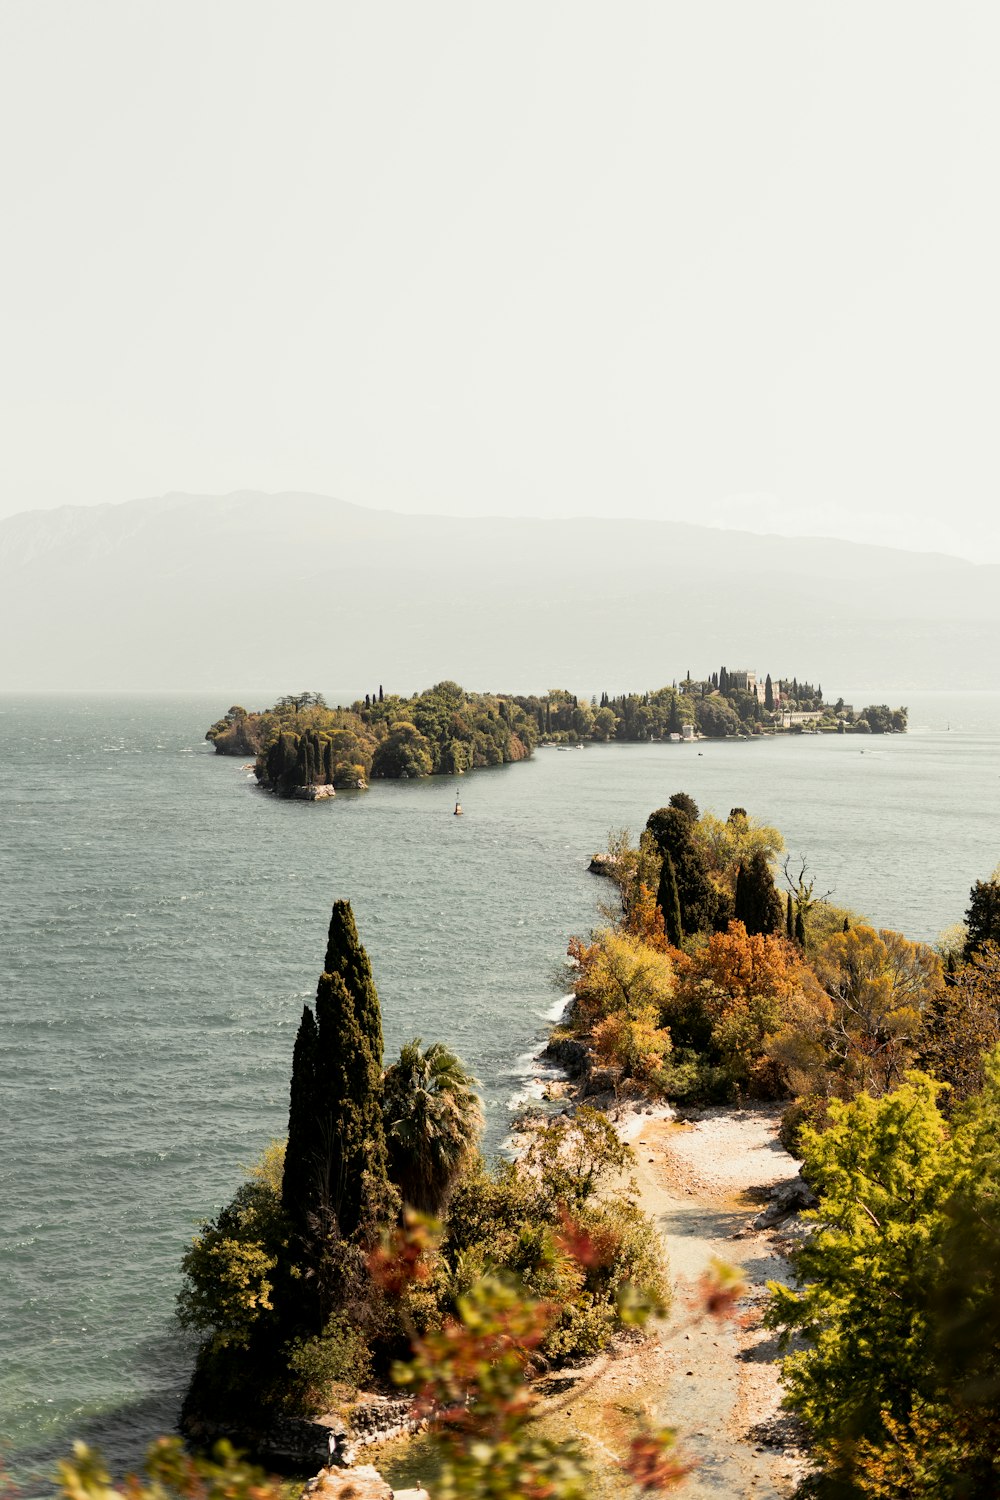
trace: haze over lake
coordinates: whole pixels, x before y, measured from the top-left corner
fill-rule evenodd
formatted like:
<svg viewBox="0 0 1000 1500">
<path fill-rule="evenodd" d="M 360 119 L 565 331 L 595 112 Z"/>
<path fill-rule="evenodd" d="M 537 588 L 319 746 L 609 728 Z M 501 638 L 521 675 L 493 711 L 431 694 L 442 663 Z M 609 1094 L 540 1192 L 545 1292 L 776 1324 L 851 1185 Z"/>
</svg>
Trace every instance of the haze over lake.
<svg viewBox="0 0 1000 1500">
<path fill-rule="evenodd" d="M 351 698 L 379 684 L 406 694 L 440 677 L 495 691 L 538 692 L 558 687 L 585 694 L 655 689 L 690 670 L 696 677 L 725 664 L 776 677 L 807 673 L 836 698 L 846 682 L 868 692 L 887 682 L 909 691 L 943 687 L 1000 690 L 995 641 L 1000 624 L 1000 565 L 820 538 L 762 536 L 676 521 L 420 515 L 373 510 L 320 495 L 242 491 L 220 496 L 172 494 L 123 504 L 29 512 L 0 520 L 0 638 L 19 642 L 0 662 L 0 690 L 210 690 L 225 696 L 276 683 L 279 691 L 339 681 Z"/>
<path fill-rule="evenodd" d="M 734 803 L 781 827 L 791 851 L 807 855 L 818 884 L 875 921 L 927 940 L 962 917 L 970 885 L 1000 858 L 1000 694 L 908 696 L 911 731 L 906 737 L 787 737 L 768 741 L 541 749 L 530 762 L 472 774 L 460 783 L 465 818 L 453 818 L 454 781 L 388 782 L 322 806 L 279 801 L 257 791 L 240 762 L 215 756 L 201 736 L 223 706 L 217 697 L 0 698 L 0 811 L 4 826 L 4 1165 L 0 1278 L 12 1289 L 0 1335 L 0 1430 L 11 1434 L 22 1465 L 63 1450 L 71 1435 L 96 1435 L 113 1463 L 135 1462 L 149 1435 L 171 1425 L 189 1357 L 170 1320 L 180 1256 L 198 1221 L 228 1200 L 245 1164 L 285 1126 L 292 1041 L 304 1001 L 314 993 L 332 899 L 350 897 L 380 986 L 389 1056 L 410 1036 L 448 1039 L 481 1077 L 494 1149 L 539 1071 L 532 1058 L 563 990 L 557 980 L 568 934 L 588 929 L 608 888 L 585 871 L 612 826 L 639 829 L 650 811 L 682 787 L 723 817 Z"/>
</svg>

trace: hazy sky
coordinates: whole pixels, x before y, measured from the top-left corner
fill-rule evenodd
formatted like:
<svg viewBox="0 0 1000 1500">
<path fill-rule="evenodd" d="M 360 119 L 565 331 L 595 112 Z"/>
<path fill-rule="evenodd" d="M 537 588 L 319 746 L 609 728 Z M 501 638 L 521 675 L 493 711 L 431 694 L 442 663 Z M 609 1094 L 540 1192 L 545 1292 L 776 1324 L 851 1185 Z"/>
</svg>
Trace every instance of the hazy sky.
<svg viewBox="0 0 1000 1500">
<path fill-rule="evenodd" d="M 372 506 L 445 512 L 659 515 L 763 529 L 833 534 L 999 559 L 1000 217 L 997 187 L 999 7 L 995 1 L 657 0 L 352 3 L 239 0 L 4 0 L 0 13 L 2 327 L 0 334 L 0 515 L 37 506 L 119 500 L 171 490 L 310 489 Z"/>
</svg>

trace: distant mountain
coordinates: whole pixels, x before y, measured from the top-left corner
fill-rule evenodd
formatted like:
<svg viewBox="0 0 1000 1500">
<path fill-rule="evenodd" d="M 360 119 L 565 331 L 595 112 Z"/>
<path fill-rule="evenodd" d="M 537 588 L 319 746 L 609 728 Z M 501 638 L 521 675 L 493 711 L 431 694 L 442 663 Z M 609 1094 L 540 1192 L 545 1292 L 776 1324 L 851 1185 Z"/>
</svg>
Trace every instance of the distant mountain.
<svg viewBox="0 0 1000 1500">
<path fill-rule="evenodd" d="M 807 675 L 835 694 L 841 686 L 999 688 L 1000 566 L 837 541 L 760 536 L 684 524 L 621 520 L 472 519 L 377 512 L 316 495 L 241 492 L 219 497 L 174 494 L 125 504 L 26 512 L 0 522 L 0 690 L 214 690 L 227 700 L 258 690 L 361 690 L 378 682 L 405 693 L 448 676 L 476 689 L 526 691 L 564 685 L 581 692 L 651 687 L 720 666 Z"/>
</svg>

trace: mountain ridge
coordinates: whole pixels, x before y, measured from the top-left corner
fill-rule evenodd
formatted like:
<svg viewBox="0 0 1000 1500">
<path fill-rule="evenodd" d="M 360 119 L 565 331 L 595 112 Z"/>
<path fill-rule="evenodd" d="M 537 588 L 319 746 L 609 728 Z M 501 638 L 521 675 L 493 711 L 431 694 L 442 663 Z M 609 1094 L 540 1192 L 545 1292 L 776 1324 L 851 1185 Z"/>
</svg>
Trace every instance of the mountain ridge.
<svg viewBox="0 0 1000 1500">
<path fill-rule="evenodd" d="M 390 680 L 408 689 L 446 677 L 509 691 L 542 690 L 557 683 L 588 693 L 609 685 L 654 687 L 678 675 L 729 665 L 808 673 L 827 682 L 1000 687 L 994 644 L 1000 621 L 1000 565 L 854 542 L 727 531 L 689 521 L 600 518 L 453 517 L 374 510 L 314 493 L 236 490 L 220 497 L 171 493 L 124 503 L 19 513 L 0 521 L 0 630 L 7 647 L 0 660 L 0 690 L 227 689 L 262 683 Z"/>
<path fill-rule="evenodd" d="M 238 489 L 219 495 L 174 490 L 161 495 L 87 505 L 66 504 L 45 509 L 15 512 L 0 519 L 0 561 L 7 538 L 20 525 L 29 530 L 42 518 L 72 516 L 85 525 L 91 516 L 147 511 L 159 514 L 198 505 L 229 505 L 257 501 L 271 505 L 287 500 L 320 504 L 329 514 L 346 513 L 397 522 L 431 523 L 452 526 L 476 525 L 557 527 L 572 526 L 612 526 L 738 538 L 748 542 L 808 544 L 888 557 L 900 556 L 978 570 L 993 568 L 1000 572 L 1000 564 L 978 561 L 946 552 L 898 547 L 837 537 L 749 531 L 736 527 L 724 527 L 683 520 L 628 516 L 545 516 L 486 514 L 478 517 L 431 511 L 419 513 L 396 511 L 388 507 L 371 507 L 313 491 L 270 491 Z"/>
</svg>

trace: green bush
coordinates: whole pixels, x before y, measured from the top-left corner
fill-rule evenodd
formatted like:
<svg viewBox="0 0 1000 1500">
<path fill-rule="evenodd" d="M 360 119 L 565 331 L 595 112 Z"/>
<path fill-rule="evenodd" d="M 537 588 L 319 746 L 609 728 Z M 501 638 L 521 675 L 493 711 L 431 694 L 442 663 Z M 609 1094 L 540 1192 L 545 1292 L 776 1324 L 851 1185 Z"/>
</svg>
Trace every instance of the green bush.
<svg viewBox="0 0 1000 1500">
<path fill-rule="evenodd" d="M 560 1316 L 543 1341 L 540 1352 L 549 1361 L 584 1358 L 599 1352 L 623 1325 L 617 1308 L 627 1289 L 659 1307 L 667 1302 L 663 1248 L 652 1224 L 630 1196 L 631 1182 L 621 1179 L 635 1159 L 602 1114 L 583 1108 L 574 1116 L 562 1116 L 538 1130 L 521 1166 L 501 1161 L 490 1169 L 480 1160 L 459 1183 L 451 1199 L 434 1282 L 441 1312 L 447 1312 L 485 1276 L 497 1274 L 512 1279 L 534 1298 L 561 1307 Z"/>
<path fill-rule="evenodd" d="M 310 1339 L 296 1342 L 288 1353 L 287 1368 L 288 1372 L 287 1403 L 296 1413 L 313 1414 L 328 1409 L 336 1387 L 346 1388 L 346 1392 L 352 1395 L 372 1381 L 374 1373 L 373 1358 L 366 1339 L 361 1331 L 340 1319 L 334 1319 L 323 1334 Z"/>
<path fill-rule="evenodd" d="M 805 1128 L 822 1133 L 831 1123 L 828 1097 L 815 1094 L 809 1094 L 793 1100 L 783 1112 L 778 1133 L 780 1143 L 791 1156 L 801 1160 L 803 1153 L 802 1133 Z"/>
</svg>

